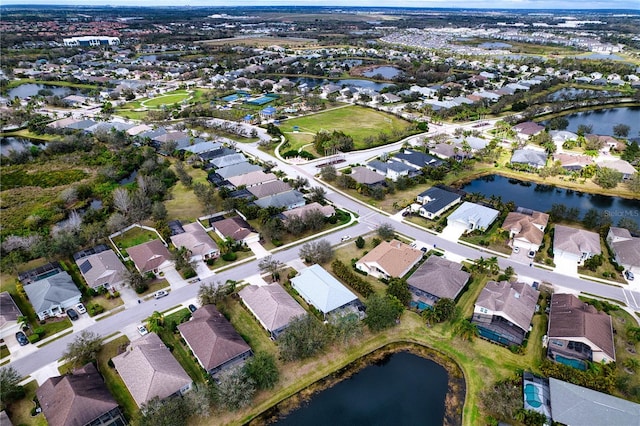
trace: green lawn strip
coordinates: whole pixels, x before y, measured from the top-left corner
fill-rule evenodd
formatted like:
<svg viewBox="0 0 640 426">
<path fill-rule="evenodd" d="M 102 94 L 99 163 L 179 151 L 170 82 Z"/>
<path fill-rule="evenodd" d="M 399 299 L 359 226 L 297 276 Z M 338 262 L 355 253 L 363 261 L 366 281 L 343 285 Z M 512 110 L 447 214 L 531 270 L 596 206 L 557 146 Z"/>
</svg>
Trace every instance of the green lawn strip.
<svg viewBox="0 0 640 426">
<path fill-rule="evenodd" d="M 277 357 L 278 353 L 275 343 L 270 338 L 268 333 L 259 323 L 255 317 L 245 308 L 237 295 L 228 298 L 220 304 L 220 310 L 230 321 L 234 327 L 247 343 L 250 345 L 254 352 L 266 352 L 272 354 Z"/>
<path fill-rule="evenodd" d="M 125 233 L 113 238 L 113 241 L 117 246 L 120 250 L 125 250 L 130 247 L 131 247 L 150 241 L 154 240 L 159 238 L 157 233 L 141 228 L 137 227 L 133 227 Z"/>
<path fill-rule="evenodd" d="M 4 345 L 0 346 L 0 359 L 2 359 L 10 355 L 10 352 L 7 346 L 8 345 Z"/>
<path fill-rule="evenodd" d="M 98 369 L 104 378 L 106 386 L 122 409 L 126 417 L 130 420 L 137 418 L 139 415 L 139 411 L 138 407 L 126 386 L 114 367 L 109 366 L 109 360 L 121 353 L 129 342 L 129 339 L 125 336 L 121 336 L 103 345 L 97 356 Z"/>
<path fill-rule="evenodd" d="M 109 317 L 118 313 L 126 309 L 124 306 L 121 306 L 117 308 L 113 310 L 112 310 L 105 314 L 100 316 L 96 317 L 96 321 L 99 321 Z"/>
<path fill-rule="evenodd" d="M 173 355 L 194 382 L 199 383 L 204 383 L 206 379 L 205 372 L 186 345 L 182 343 L 182 339 L 180 335 L 177 331 L 175 333 L 165 326 L 165 328 L 158 334 L 162 340 L 171 350 Z M 169 322 L 167 319 L 172 316 L 165 317 L 165 325 Z"/>
<path fill-rule="evenodd" d="M 40 348 L 49 344 L 68 335 L 73 333 L 73 330 L 71 329 L 60 334 L 53 339 L 47 341 L 36 345 L 39 349 Z"/>
<path fill-rule="evenodd" d="M 165 94 L 146 100 L 140 101 L 141 106 L 150 108 L 154 108 L 161 107 L 167 105 L 171 105 L 183 102 L 190 97 L 190 94 L 185 91 L 176 91 Z"/>
<path fill-rule="evenodd" d="M 8 405 L 7 409 L 11 422 L 15 425 L 44 426 L 48 424 L 43 414 L 41 413 L 34 417 L 31 416 L 31 411 L 35 406 L 33 400 L 38 386 L 37 382 L 34 380 L 24 385 L 25 393 L 25 397 Z"/>
<path fill-rule="evenodd" d="M 32 132 L 27 129 L 23 129 L 9 132 L 0 133 L 0 137 L 20 137 L 27 138 L 31 140 L 41 141 L 45 142 L 58 139 L 61 137 L 59 135 L 51 134 L 40 134 Z"/>
<path fill-rule="evenodd" d="M 628 340 L 626 332 L 627 328 L 637 326 L 637 323 L 631 315 L 622 309 L 618 309 L 610 312 L 615 333 L 614 336 L 615 343 L 616 365 L 617 374 L 622 380 L 627 382 L 625 386 L 626 392 L 617 391 L 616 394 L 623 398 L 638 401 L 640 398 L 636 391 L 635 398 L 632 394 L 633 390 L 640 388 L 640 369 L 636 368 L 636 371 L 630 370 L 632 375 L 625 368 L 625 363 L 630 359 L 638 360 L 638 352 L 640 352 L 640 343 L 634 343 Z"/>
<path fill-rule="evenodd" d="M 479 231 L 475 231 L 470 234 L 461 236 L 460 240 L 474 245 L 487 247 L 488 249 L 509 255 L 511 254 L 512 250 L 508 245 L 507 247 L 508 236 L 501 226 L 504 220 L 500 215 L 493 223 L 488 230 L 483 232 Z"/>
</svg>

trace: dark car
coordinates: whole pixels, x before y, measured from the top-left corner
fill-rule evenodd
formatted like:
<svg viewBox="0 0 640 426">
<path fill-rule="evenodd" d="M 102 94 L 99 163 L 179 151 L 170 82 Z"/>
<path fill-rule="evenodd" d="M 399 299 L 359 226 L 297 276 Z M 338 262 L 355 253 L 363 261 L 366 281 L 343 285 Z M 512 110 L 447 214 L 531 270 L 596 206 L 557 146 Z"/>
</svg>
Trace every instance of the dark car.
<svg viewBox="0 0 640 426">
<path fill-rule="evenodd" d="M 79 318 L 79 314 L 73 309 L 67 309 L 66 312 L 69 318 L 73 321 L 77 320 Z"/>
<path fill-rule="evenodd" d="M 15 334 L 16 338 L 16 339 L 21 346 L 24 346 L 28 344 L 30 342 L 29 341 L 25 333 L 21 331 L 19 331 Z"/>
<path fill-rule="evenodd" d="M 188 308 L 192 313 L 196 311 L 197 309 L 197 308 L 194 304 L 190 304 L 189 306 L 188 304 Z"/>
<path fill-rule="evenodd" d="M 634 275 L 631 271 L 627 270 L 626 272 L 625 270 L 625 276 L 628 281 L 633 281 L 634 279 Z"/>
</svg>

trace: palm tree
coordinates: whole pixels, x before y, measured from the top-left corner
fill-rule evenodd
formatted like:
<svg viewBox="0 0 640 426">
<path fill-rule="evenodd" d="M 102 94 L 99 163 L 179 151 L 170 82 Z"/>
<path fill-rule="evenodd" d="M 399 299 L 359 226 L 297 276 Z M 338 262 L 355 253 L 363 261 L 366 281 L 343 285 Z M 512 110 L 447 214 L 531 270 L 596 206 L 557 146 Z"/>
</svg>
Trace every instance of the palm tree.
<svg viewBox="0 0 640 426">
<path fill-rule="evenodd" d="M 434 309 L 432 308 L 425 308 L 421 313 L 421 317 L 425 320 L 428 327 L 431 327 L 433 323 L 437 322 L 437 315 Z"/>
<path fill-rule="evenodd" d="M 480 272 L 484 272 L 487 268 L 487 260 L 482 257 L 478 258 L 480 259 L 475 260 L 475 264 L 474 264 L 473 268 Z"/>
<path fill-rule="evenodd" d="M 20 330 L 24 330 L 28 328 L 29 328 L 29 320 L 27 316 L 21 315 L 17 317 L 17 322 L 19 326 Z"/>
<path fill-rule="evenodd" d="M 633 357 L 629 357 L 631 358 L 627 358 L 623 363 L 623 366 L 627 369 L 634 372 L 640 367 L 640 362 L 639 360 Z"/>
<path fill-rule="evenodd" d="M 154 311 L 151 316 L 147 319 L 149 331 L 153 332 L 158 333 L 163 330 L 164 322 L 164 318 L 163 314 L 157 311 Z"/>
<path fill-rule="evenodd" d="M 492 275 L 495 274 L 499 273 L 500 269 L 498 262 L 498 258 L 495 256 L 492 257 L 486 260 L 486 267 Z"/>
<path fill-rule="evenodd" d="M 464 318 L 459 324 L 456 330 L 458 337 L 464 340 L 471 341 L 473 337 L 479 336 L 479 330 L 476 324 L 474 324 L 468 320 Z"/>
</svg>

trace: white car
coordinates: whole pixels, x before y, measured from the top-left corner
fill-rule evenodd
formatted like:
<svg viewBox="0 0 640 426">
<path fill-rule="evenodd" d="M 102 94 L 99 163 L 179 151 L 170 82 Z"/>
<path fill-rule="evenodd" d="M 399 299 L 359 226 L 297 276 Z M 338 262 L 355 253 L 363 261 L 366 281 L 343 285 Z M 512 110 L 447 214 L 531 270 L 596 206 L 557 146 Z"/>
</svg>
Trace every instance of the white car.
<svg viewBox="0 0 640 426">
<path fill-rule="evenodd" d="M 75 307 L 78 314 L 83 314 L 87 312 L 86 308 L 85 307 L 82 303 L 80 303 L 75 306 Z"/>
<path fill-rule="evenodd" d="M 167 291 L 163 290 L 158 290 L 154 295 L 155 299 L 159 299 L 163 297 L 168 296 L 169 293 Z"/>
<path fill-rule="evenodd" d="M 143 325 L 138 325 L 137 327 L 137 331 L 139 332 L 141 336 L 148 334 L 148 332 L 147 328 Z"/>
<path fill-rule="evenodd" d="M 341 242 L 348 241 L 348 240 L 352 238 L 351 237 L 350 235 L 346 235 L 341 238 Z"/>
<path fill-rule="evenodd" d="M 514 247 L 513 248 L 513 252 L 514 254 L 518 254 L 520 250 L 520 248 L 516 246 Z"/>
</svg>

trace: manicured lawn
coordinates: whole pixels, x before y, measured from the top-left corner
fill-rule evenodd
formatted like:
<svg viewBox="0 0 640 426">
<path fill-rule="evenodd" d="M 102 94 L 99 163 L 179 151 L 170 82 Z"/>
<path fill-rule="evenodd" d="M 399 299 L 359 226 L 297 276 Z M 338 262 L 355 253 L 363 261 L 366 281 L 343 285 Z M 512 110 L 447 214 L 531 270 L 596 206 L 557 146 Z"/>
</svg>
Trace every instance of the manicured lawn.
<svg viewBox="0 0 640 426">
<path fill-rule="evenodd" d="M 459 239 L 475 245 L 480 245 L 501 253 L 509 254 L 513 251 L 507 244 L 508 238 L 508 234 L 500 228 L 504 220 L 502 216 L 498 216 L 498 217 L 486 232 L 475 233 L 475 232 L 470 235 L 464 235 Z"/>
<path fill-rule="evenodd" d="M 117 246 L 120 250 L 125 250 L 130 247 L 145 243 L 159 238 L 157 233 L 138 227 L 134 227 L 123 234 L 113 238 L 113 241 Z"/>
<path fill-rule="evenodd" d="M 24 385 L 25 393 L 25 397 L 20 400 L 13 403 L 8 406 L 7 412 L 9 415 L 11 422 L 15 425 L 44 426 L 48 424 L 43 414 L 41 413 L 34 417 L 31 416 L 31 409 L 35 407 L 33 400 L 38 386 L 37 382 L 34 380 Z"/>
<path fill-rule="evenodd" d="M 7 346 L 6 345 L 2 345 L 1 347 L 0 345 L 0 359 L 4 358 L 10 355 L 10 352 Z"/>
<path fill-rule="evenodd" d="M 298 126 L 301 132 L 316 133 L 323 129 L 330 132 L 334 130 L 341 131 L 353 137 L 356 149 L 365 149 L 364 139 L 368 136 L 377 137 L 382 131 L 390 135 L 393 130 L 404 130 L 411 123 L 396 116 L 361 106 L 349 106 L 333 109 L 315 114 L 284 121 L 280 126 L 283 132 L 292 132 L 294 126 Z M 286 149 L 297 149 L 306 143 L 310 143 L 306 137 L 301 139 L 297 139 Z"/>
<path fill-rule="evenodd" d="M 167 280 L 163 278 L 159 278 L 161 279 L 156 279 L 152 280 L 149 284 L 149 288 L 144 292 L 138 295 L 138 296 L 142 298 L 142 297 L 147 296 L 154 293 L 159 290 L 160 290 L 170 286 Z"/>
<path fill-rule="evenodd" d="M 135 401 L 115 368 L 108 365 L 109 360 L 118 355 L 125 349 L 129 342 L 127 336 L 122 336 L 108 343 L 104 344 L 97 356 L 98 369 L 105 379 L 105 383 L 110 392 L 121 407 L 126 417 L 130 420 L 137 418 L 139 411 Z"/>
<path fill-rule="evenodd" d="M 354 259 L 358 260 L 374 248 L 372 240 L 377 237 L 374 233 L 367 236 L 363 236 L 365 243 L 364 247 L 360 249 L 355 245 L 355 240 L 349 240 L 334 251 L 334 259 L 340 260 L 347 265 L 350 265 L 352 260 Z M 370 275 L 360 275 L 354 268 L 354 273 L 371 284 L 376 292 L 385 292 L 387 287 L 382 281 Z M 331 260 L 328 264 L 322 265 L 325 269 L 333 275 L 331 267 Z M 352 289 L 350 290 L 354 291 L 356 290 Z"/>
<path fill-rule="evenodd" d="M 219 306 L 221 311 L 230 321 L 234 327 L 243 338 L 251 347 L 256 352 L 266 352 L 275 355 L 277 358 L 278 353 L 276 345 L 269 337 L 268 333 L 259 323 L 255 317 L 243 306 L 241 301 L 237 295 L 225 299 Z"/>
<path fill-rule="evenodd" d="M 151 108 L 155 108 L 167 105 L 171 105 L 182 102 L 187 99 L 191 96 L 188 92 L 180 90 L 180 91 L 169 92 L 147 100 L 140 101 L 141 106 Z"/>
</svg>

